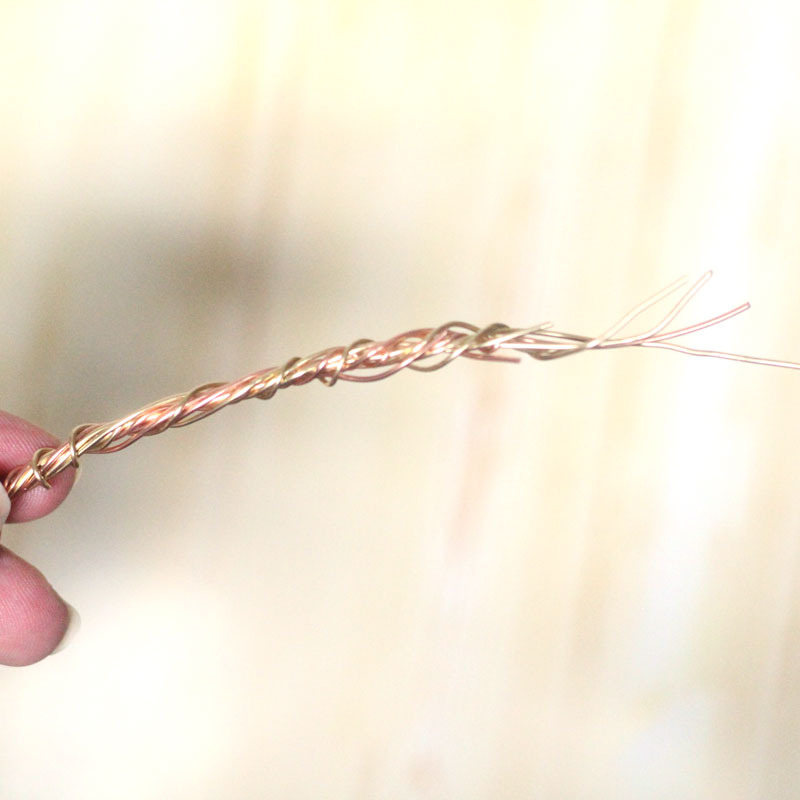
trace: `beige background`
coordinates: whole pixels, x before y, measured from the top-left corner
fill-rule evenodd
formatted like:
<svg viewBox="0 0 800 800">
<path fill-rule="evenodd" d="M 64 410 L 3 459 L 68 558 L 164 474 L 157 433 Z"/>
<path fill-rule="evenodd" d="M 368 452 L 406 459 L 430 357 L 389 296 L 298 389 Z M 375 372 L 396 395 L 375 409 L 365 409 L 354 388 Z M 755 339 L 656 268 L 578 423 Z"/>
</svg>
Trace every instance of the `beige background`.
<svg viewBox="0 0 800 800">
<path fill-rule="evenodd" d="M 86 458 L 82 483 L 54 516 L 4 531 L 4 542 L 38 565 L 83 616 L 83 629 L 67 651 L 30 669 L 0 669 L 0 797 L 27 800 L 281 798 L 791 798 L 800 784 L 800 482 L 799 374 L 638 350 L 511 366 L 460 362 L 432 375 L 406 373 L 378 385 L 292 388 L 266 405 L 252 402 L 111 456 Z M 363 336 L 379 337 L 453 318 L 524 325 L 552 318 L 565 329 L 595 335 L 633 304 L 684 273 L 718 272 L 687 319 L 753 301 L 751 313 L 694 342 L 800 360 L 800 91 L 800 21 L 793 2 L 546 0 L 539 2 L 162 2 L 3 2 L 0 6 L 1 406 L 65 436 L 76 423 L 112 419 L 151 400 Z"/>
</svg>

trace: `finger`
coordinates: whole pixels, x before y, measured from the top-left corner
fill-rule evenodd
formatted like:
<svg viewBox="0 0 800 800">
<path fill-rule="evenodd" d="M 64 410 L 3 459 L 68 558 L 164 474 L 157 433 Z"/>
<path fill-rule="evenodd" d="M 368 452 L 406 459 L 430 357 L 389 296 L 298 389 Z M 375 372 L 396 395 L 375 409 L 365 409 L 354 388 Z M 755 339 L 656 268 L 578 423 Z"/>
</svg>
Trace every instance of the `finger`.
<svg viewBox="0 0 800 800">
<path fill-rule="evenodd" d="M 0 664 L 19 666 L 35 663 L 54 651 L 64 640 L 72 619 L 71 609 L 56 593 L 40 572 L 4 547 L 0 546 Z M 10 505 L 6 493 L 0 487 L 0 528 L 4 521 Z"/>
<path fill-rule="evenodd" d="M 70 607 L 59 597 L 40 572 L 4 547 L 0 546 L 0 664 L 12 666 L 23 666 L 37 662 L 53 652 L 65 638 L 72 616 Z"/>
<path fill-rule="evenodd" d="M 11 469 L 30 460 L 33 454 L 38 448 L 58 446 L 59 442 L 46 432 L 23 419 L 0 410 L 0 475 L 5 476 Z M 74 469 L 69 468 L 50 480 L 51 489 L 36 487 L 15 496 L 8 522 L 20 522 L 32 520 L 48 514 L 60 504 L 69 492 L 74 482 Z"/>
</svg>

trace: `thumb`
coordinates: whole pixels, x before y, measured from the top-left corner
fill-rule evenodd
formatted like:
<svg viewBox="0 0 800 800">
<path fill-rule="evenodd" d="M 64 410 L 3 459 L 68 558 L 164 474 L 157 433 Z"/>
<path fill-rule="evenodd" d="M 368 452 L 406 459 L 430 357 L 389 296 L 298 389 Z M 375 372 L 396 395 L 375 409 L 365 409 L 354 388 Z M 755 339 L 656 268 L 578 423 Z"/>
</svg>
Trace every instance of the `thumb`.
<svg viewBox="0 0 800 800">
<path fill-rule="evenodd" d="M 64 602 L 38 570 L 4 547 L 0 546 L 0 664 L 19 666 L 35 663 L 58 649 L 75 629 L 79 618 L 72 608 Z M 10 501 L 0 485 L 0 528 L 7 517 L 10 509 Z"/>
</svg>

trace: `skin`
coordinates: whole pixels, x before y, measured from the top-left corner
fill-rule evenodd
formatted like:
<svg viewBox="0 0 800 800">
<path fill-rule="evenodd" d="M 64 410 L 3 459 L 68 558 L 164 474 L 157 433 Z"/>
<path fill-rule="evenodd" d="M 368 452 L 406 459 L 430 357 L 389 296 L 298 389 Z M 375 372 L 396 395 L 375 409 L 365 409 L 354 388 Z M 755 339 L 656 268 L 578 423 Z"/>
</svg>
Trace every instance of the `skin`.
<svg viewBox="0 0 800 800">
<path fill-rule="evenodd" d="M 70 608 L 59 596 L 37 569 L 0 544 L 0 664 L 19 666 L 33 664 L 51 654 L 64 639 L 71 620 Z M 27 461 L 38 448 L 59 444 L 51 435 L 24 420 L 0 410 L 0 476 L 4 476 L 14 467 Z M 74 482 L 74 470 L 67 470 L 51 480 L 52 489 L 35 488 L 16 496 L 12 505 L 0 486 L 0 527 L 6 519 L 10 522 L 24 522 L 44 516 L 54 510 L 68 494 Z"/>
</svg>

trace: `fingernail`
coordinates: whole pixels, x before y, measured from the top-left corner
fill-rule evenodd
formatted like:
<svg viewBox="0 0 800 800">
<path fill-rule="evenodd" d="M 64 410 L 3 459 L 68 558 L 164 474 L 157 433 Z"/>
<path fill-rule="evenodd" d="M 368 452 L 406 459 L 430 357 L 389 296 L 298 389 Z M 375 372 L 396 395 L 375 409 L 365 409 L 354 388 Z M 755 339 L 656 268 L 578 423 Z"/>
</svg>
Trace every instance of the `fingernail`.
<svg viewBox="0 0 800 800">
<path fill-rule="evenodd" d="M 69 614 L 69 622 L 63 637 L 57 647 L 52 651 L 51 655 L 58 653 L 65 649 L 74 638 L 80 629 L 81 623 L 81 619 L 79 614 L 75 608 L 66 603 Z"/>
<path fill-rule="evenodd" d="M 0 530 L 1 530 L 10 512 L 11 504 L 10 500 L 1 482 L 0 485 Z"/>
</svg>

